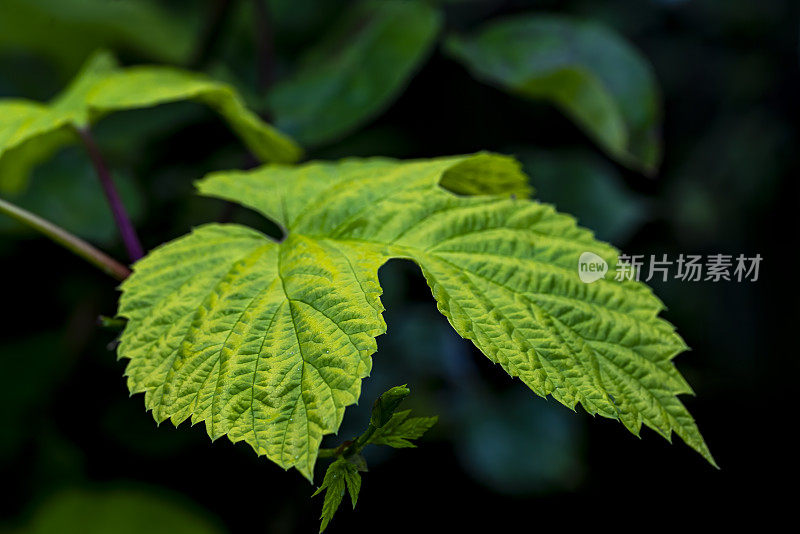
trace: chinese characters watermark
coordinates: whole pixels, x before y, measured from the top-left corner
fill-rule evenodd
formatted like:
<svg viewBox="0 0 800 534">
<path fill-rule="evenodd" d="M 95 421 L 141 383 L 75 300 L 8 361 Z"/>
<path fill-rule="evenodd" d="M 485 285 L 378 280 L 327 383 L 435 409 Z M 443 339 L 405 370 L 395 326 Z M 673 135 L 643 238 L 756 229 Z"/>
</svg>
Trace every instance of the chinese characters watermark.
<svg viewBox="0 0 800 534">
<path fill-rule="evenodd" d="M 620 254 L 612 278 L 617 281 L 631 280 L 648 282 L 652 280 L 659 280 L 663 282 L 674 280 L 693 282 L 718 282 L 722 281 L 755 282 L 759 279 L 759 270 L 762 257 L 759 253 L 751 257 L 741 254 L 737 256 L 724 254 L 697 255 L 689 254 L 681 254 L 676 258 L 670 259 L 667 254 L 645 256 Z M 582 282 L 591 283 L 605 277 L 609 272 L 608 264 L 603 258 L 591 252 L 584 252 L 580 257 L 578 263 L 578 273 Z"/>
</svg>

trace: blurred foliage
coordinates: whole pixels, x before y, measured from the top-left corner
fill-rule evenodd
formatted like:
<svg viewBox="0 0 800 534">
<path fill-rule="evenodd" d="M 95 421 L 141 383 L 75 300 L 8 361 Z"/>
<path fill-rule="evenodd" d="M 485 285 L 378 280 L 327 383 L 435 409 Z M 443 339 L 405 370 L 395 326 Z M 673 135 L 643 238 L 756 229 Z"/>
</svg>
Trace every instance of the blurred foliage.
<svg viewBox="0 0 800 534">
<path fill-rule="evenodd" d="M 651 173 L 656 171 L 661 158 L 661 149 L 659 136 L 660 100 L 654 77 L 646 60 L 619 36 L 599 24 L 560 17 L 538 15 L 527 17 L 518 16 L 490 24 L 476 35 L 467 38 L 454 36 L 447 41 L 447 48 L 454 57 L 464 62 L 481 78 L 504 87 L 521 96 L 552 101 L 577 122 L 613 156 L 623 162 Z"/>
<path fill-rule="evenodd" d="M 562 212 L 576 214 L 582 226 L 592 229 L 598 238 L 615 243 L 624 243 L 638 230 L 648 217 L 648 200 L 627 188 L 620 173 L 611 165 L 596 154 L 583 150 L 536 150 L 523 148 L 518 150 L 512 150 L 522 162 L 527 173 L 535 178 L 538 199 L 552 203 Z"/>
<path fill-rule="evenodd" d="M 334 140 L 351 131 L 374 116 L 398 96 L 414 72 L 429 53 L 441 23 L 440 15 L 426 3 L 397 0 L 372 0 L 357 5 L 347 10 L 342 19 L 335 22 L 332 31 L 306 53 L 295 72 L 272 88 L 269 94 L 269 106 L 278 126 L 305 144 L 314 145 Z"/>
<path fill-rule="evenodd" d="M 301 150 L 291 139 L 276 130 L 247 108 L 233 88 L 195 73 L 167 67 L 136 67 L 121 69 L 113 55 L 105 51 L 98 51 L 89 58 L 69 86 L 47 105 L 22 99 L 0 99 L 0 113 L 4 117 L 0 127 L 0 190 L 4 193 L 16 193 L 25 188 L 30 170 L 64 146 L 71 143 L 100 118 L 113 112 L 149 107 L 184 100 L 192 100 L 207 105 L 221 116 L 260 161 L 292 162 L 300 158 Z"/>
<path fill-rule="evenodd" d="M 75 71 L 89 54 L 102 47 L 134 52 L 157 61 L 181 63 L 187 60 L 194 47 L 198 19 L 193 12 L 184 12 L 177 16 L 158 2 L 147 0 L 125 1 L 91 0 L 3 0 L 0 22 L 0 53 L 34 53 L 44 55 L 65 75 Z"/>
<path fill-rule="evenodd" d="M 146 490 L 112 488 L 98 491 L 74 490 L 63 491 L 51 497 L 40 506 L 29 525 L 19 530 L 19 534 L 139 534 L 146 532 L 153 534 L 221 534 L 225 532 L 217 523 L 200 510 L 170 495 Z"/>
<path fill-rule="evenodd" d="M 74 147 L 60 153 L 50 161 L 37 168 L 28 186 L 18 194 L 4 194 L 5 198 L 77 235 L 96 243 L 107 245 L 114 242 L 117 232 L 107 200 L 99 187 L 95 172 L 85 155 Z M 139 223 L 144 209 L 142 193 L 129 175 L 115 172 L 114 181 L 132 220 Z M 32 233 L 31 229 L 8 218 L 0 218 L 0 233 Z"/>
</svg>

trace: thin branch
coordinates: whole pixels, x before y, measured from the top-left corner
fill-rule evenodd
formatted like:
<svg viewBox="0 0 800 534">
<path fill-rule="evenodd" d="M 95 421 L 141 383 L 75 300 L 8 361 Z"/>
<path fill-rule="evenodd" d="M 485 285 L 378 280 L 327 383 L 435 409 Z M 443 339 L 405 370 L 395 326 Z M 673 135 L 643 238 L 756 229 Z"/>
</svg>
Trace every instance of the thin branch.
<svg viewBox="0 0 800 534">
<path fill-rule="evenodd" d="M 319 448 L 318 451 L 318 458 L 332 458 L 337 456 L 341 452 L 336 448 Z"/>
<path fill-rule="evenodd" d="M 347 440 L 335 448 L 322 448 L 318 449 L 318 458 L 327 458 L 336 457 L 345 453 L 353 444 L 353 440 Z"/>
<path fill-rule="evenodd" d="M 99 149 L 88 127 L 77 130 L 89 154 L 110 206 L 114 218 L 131 261 L 134 262 L 144 256 L 144 252 L 136 232 L 113 182 L 111 175 L 103 159 Z"/>
<path fill-rule="evenodd" d="M 33 228 L 52 240 L 100 269 L 107 274 L 121 281 L 127 278 L 132 273 L 128 268 L 83 240 L 48 221 L 19 207 L 0 199 L 0 212 L 5 214 L 22 223 Z"/>
</svg>

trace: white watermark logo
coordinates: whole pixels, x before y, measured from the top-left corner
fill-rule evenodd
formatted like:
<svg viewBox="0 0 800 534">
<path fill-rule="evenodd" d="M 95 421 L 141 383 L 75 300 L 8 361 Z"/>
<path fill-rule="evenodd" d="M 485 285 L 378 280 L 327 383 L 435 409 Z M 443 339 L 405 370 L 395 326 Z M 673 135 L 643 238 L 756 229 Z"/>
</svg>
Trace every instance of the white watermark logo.
<svg viewBox="0 0 800 534">
<path fill-rule="evenodd" d="M 581 281 L 588 284 L 596 281 L 604 277 L 608 271 L 608 264 L 603 258 L 594 253 L 586 251 L 582 253 L 578 261 L 578 272 Z"/>
<path fill-rule="evenodd" d="M 617 281 L 635 280 L 648 282 L 655 279 L 665 282 L 672 280 L 695 282 L 745 281 L 756 282 L 759 278 L 760 264 L 763 258 L 760 254 L 750 257 L 740 254 L 736 256 L 723 254 L 697 255 L 688 255 L 680 254 L 676 259 L 669 259 L 665 253 L 661 257 L 653 256 L 620 254 L 612 278 Z M 608 263 L 595 253 L 587 251 L 581 254 L 578 261 L 578 273 L 581 281 L 588 284 L 604 278 L 609 271 Z"/>
</svg>

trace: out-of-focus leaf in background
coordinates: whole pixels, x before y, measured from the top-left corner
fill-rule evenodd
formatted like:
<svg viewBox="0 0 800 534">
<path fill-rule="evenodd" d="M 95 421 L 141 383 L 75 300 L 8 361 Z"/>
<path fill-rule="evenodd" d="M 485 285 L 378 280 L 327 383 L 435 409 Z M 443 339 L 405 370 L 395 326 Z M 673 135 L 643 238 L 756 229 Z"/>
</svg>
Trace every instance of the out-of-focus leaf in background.
<svg viewBox="0 0 800 534">
<path fill-rule="evenodd" d="M 0 53 L 33 52 L 46 56 L 66 75 L 74 71 L 92 51 L 98 48 L 107 47 L 122 51 L 130 51 L 152 60 L 171 63 L 184 63 L 194 47 L 198 19 L 192 17 L 186 9 L 178 17 L 164 7 L 164 3 L 148 0 L 109 1 L 105 0 L 3 0 L 0 4 Z"/>
<path fill-rule="evenodd" d="M 4 198 L 47 219 L 63 228 L 92 242 L 107 245 L 116 241 L 118 234 L 108 204 L 89 161 L 77 148 L 70 148 L 36 169 L 26 189 L 17 194 L 6 194 Z M 141 193 L 128 174 L 115 172 L 114 181 L 133 222 L 140 220 L 144 202 Z M 0 221 L 0 234 L 31 234 L 33 230 L 4 216 Z"/>
<path fill-rule="evenodd" d="M 596 23 L 557 16 L 541 15 L 524 15 L 490 23 L 471 36 L 452 35 L 446 42 L 446 48 L 450 55 L 463 62 L 477 77 L 524 97 L 551 101 L 575 121 L 613 157 L 624 164 L 650 173 L 655 172 L 661 160 L 660 127 L 660 97 L 654 75 L 648 63 L 629 43 L 612 31 Z"/>
<path fill-rule="evenodd" d="M 301 149 L 291 140 L 260 119 L 256 114 L 247 108 L 244 102 L 233 87 L 192 72 L 166 67 L 143 66 L 124 69 L 110 74 L 94 85 L 88 99 L 88 105 L 98 116 L 118 110 L 144 108 L 184 100 L 191 100 L 207 105 L 222 116 L 229 126 L 261 161 L 291 163 L 300 157 Z"/>
<path fill-rule="evenodd" d="M 284 80 L 275 85 L 268 97 L 268 104 L 278 127 L 308 145 L 323 144 L 351 131 L 377 114 L 397 96 L 430 50 L 441 24 L 439 12 L 423 2 L 390 0 L 363 2 L 348 10 L 331 32 L 311 48 L 297 70 Z"/>
<path fill-rule="evenodd" d="M 63 146 L 76 138 L 75 131 L 86 128 L 103 117 L 115 111 L 145 108 L 178 101 L 191 100 L 208 106 L 219 114 L 255 155 L 263 161 L 293 162 L 300 157 L 301 150 L 294 142 L 263 121 L 247 107 L 233 87 L 213 80 L 203 75 L 170 67 L 143 66 L 120 69 L 111 53 L 100 51 L 91 56 L 71 84 L 48 105 L 22 99 L 0 99 L 0 113 L 4 119 L 0 124 L 0 192 L 18 192 L 25 187 L 31 169 Z"/>
<path fill-rule="evenodd" d="M 225 531 L 214 518 L 192 503 L 160 490 L 151 492 L 139 489 L 116 488 L 92 491 L 76 489 L 64 490 L 52 496 L 39 506 L 28 525 L 18 532 L 28 534 L 140 534 L 144 532 L 151 534 L 221 534 Z"/>
<path fill-rule="evenodd" d="M 568 149 L 550 150 L 522 149 L 516 152 L 537 191 L 537 198 L 548 203 L 552 203 L 560 210 L 575 215 L 581 224 L 593 230 L 597 237 L 619 245 L 626 242 L 647 218 L 650 207 L 648 201 L 626 187 L 621 176 L 611 164 L 589 151 Z"/>
<path fill-rule="evenodd" d="M 77 140 L 73 129 L 87 126 L 93 118 L 86 101 L 90 90 L 97 81 L 118 67 L 116 60 L 110 53 L 102 51 L 92 55 L 85 63 L 68 87 L 47 105 L 23 99 L 0 99 L 0 113 L 3 117 L 0 127 L 0 190 L 4 193 L 15 193 L 24 189 L 31 171 L 35 166 L 50 157 L 62 147 Z"/>
</svg>

